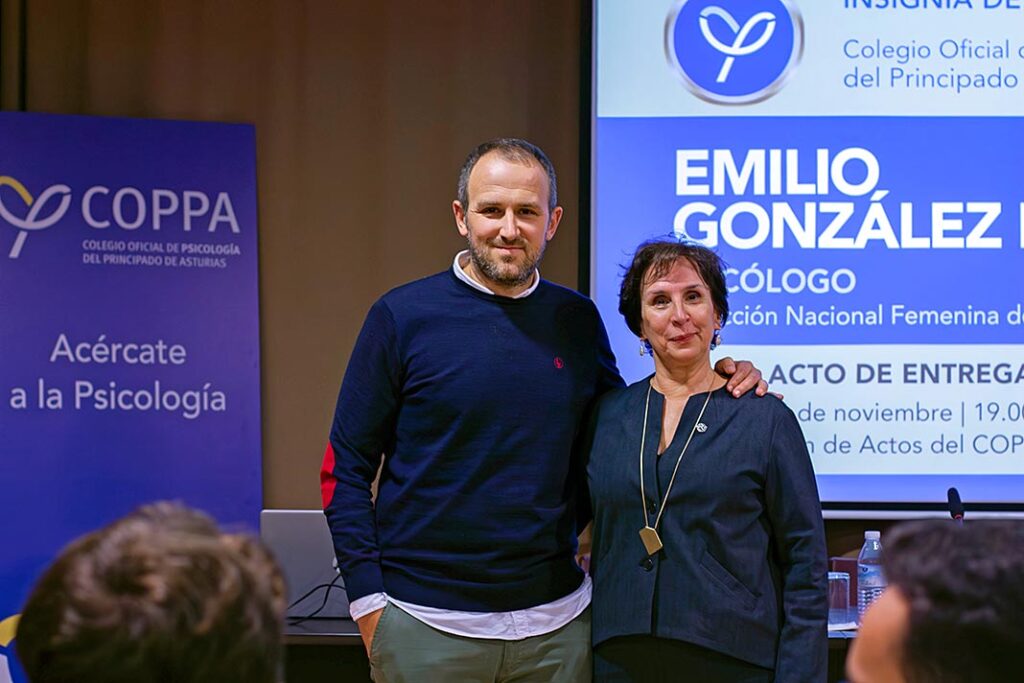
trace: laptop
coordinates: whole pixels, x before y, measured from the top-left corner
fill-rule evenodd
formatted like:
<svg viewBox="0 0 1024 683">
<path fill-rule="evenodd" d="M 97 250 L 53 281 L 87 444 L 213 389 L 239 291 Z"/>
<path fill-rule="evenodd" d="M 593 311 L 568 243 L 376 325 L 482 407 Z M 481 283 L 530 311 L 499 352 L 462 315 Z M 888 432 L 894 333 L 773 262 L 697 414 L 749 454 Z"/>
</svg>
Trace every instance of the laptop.
<svg viewBox="0 0 1024 683">
<path fill-rule="evenodd" d="M 349 605 L 343 581 L 337 571 L 333 544 L 325 515 L 321 510 L 265 509 L 260 513 L 260 537 L 273 553 L 283 571 L 288 587 L 288 609 L 286 616 L 290 618 L 308 617 L 322 605 L 326 596 L 327 602 L 314 618 L 350 618 Z M 326 586 L 333 582 L 334 586 L 328 590 Z"/>
</svg>

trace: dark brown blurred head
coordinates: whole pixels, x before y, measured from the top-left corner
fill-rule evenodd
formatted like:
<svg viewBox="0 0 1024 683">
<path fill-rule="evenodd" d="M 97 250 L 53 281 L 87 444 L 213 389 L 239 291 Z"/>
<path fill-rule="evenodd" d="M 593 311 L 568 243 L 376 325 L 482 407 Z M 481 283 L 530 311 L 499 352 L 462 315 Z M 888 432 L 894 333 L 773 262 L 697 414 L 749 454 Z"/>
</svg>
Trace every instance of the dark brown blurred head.
<svg viewBox="0 0 1024 683">
<path fill-rule="evenodd" d="M 278 681 L 282 657 L 282 636 L 285 593 L 283 577 L 271 556 L 258 541 L 247 536 L 222 533 L 208 516 L 176 504 L 160 503 L 146 506 L 128 516 L 71 543 L 43 575 L 27 601 L 17 630 L 16 649 L 30 681 L 34 683 L 149 683 L 166 682 L 271 683 Z"/>
<path fill-rule="evenodd" d="M 1003 683 L 1019 679 L 1024 666 L 1024 522 L 1016 520 L 981 520 L 959 526 L 945 519 L 902 523 L 885 536 L 883 566 L 890 588 L 867 610 L 858 636 L 847 659 L 847 672 L 851 683 L 872 683 L 883 680 L 904 683 Z"/>
</svg>

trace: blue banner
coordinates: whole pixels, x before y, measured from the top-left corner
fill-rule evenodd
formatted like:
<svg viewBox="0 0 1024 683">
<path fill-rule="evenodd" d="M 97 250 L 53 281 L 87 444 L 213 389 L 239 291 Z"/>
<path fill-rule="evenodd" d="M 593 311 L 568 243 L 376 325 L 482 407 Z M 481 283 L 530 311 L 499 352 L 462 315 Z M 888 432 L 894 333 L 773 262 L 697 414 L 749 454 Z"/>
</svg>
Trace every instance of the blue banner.
<svg viewBox="0 0 1024 683">
<path fill-rule="evenodd" d="M 252 126 L 0 113 L 0 410 L 0 621 L 19 610 L 35 577 L 66 542 L 153 499 L 176 499 L 210 512 L 223 523 L 256 526 L 261 500 L 261 469 L 257 231 L 254 131 Z"/>
<path fill-rule="evenodd" d="M 714 247 L 729 265 L 731 319 L 727 335 L 731 344 L 818 344 L 1007 344 L 1024 340 L 1019 264 L 1024 253 L 1023 198 L 1016 166 L 1017 150 L 1024 148 L 1024 118 L 765 117 L 757 119 L 719 118 L 605 118 L 597 120 L 595 230 L 603 237 L 596 245 L 596 296 L 608 321 L 617 317 L 618 267 L 645 237 L 675 235 Z"/>
</svg>

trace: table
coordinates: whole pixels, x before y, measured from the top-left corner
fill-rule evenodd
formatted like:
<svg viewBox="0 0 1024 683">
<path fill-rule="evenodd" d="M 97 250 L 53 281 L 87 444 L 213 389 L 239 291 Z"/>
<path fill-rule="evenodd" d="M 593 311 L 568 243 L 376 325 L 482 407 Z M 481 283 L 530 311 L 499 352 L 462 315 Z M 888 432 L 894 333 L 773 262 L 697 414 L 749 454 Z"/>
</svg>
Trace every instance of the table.
<svg viewBox="0 0 1024 683">
<path fill-rule="evenodd" d="M 286 647 L 286 683 L 322 683 L 326 681 L 370 681 L 368 660 L 356 624 L 352 619 L 311 619 L 295 625 L 286 625 L 284 639 Z M 829 632 L 828 683 L 837 683 L 843 680 L 846 655 L 849 645 L 856 636 L 856 631 Z"/>
<path fill-rule="evenodd" d="M 323 619 L 313 618 L 298 624 L 286 624 L 284 638 L 286 652 L 285 679 L 287 683 L 323 683 L 329 681 L 370 681 L 368 660 L 355 622 L 350 619 L 327 618 Z"/>
</svg>

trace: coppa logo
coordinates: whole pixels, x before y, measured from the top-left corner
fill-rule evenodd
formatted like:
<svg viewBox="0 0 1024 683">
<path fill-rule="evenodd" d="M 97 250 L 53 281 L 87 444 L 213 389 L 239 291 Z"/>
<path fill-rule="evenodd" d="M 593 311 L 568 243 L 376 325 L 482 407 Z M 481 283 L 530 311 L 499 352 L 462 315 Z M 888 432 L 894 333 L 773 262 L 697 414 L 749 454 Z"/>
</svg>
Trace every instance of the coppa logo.
<svg viewBox="0 0 1024 683">
<path fill-rule="evenodd" d="M 43 191 L 38 197 L 34 198 L 21 182 L 10 176 L 0 176 L 0 187 L 10 187 L 17 193 L 28 208 L 27 216 L 20 218 L 10 211 L 3 201 L 4 192 L 0 191 L 0 216 L 10 224 L 20 230 L 9 253 L 9 258 L 18 258 L 30 231 L 42 230 L 52 226 L 64 216 L 70 206 L 71 198 L 71 190 L 67 185 L 55 184 Z M 53 196 L 60 196 L 60 201 L 56 209 L 47 217 L 40 219 L 39 213 Z"/>
<path fill-rule="evenodd" d="M 801 16 L 790 0 L 680 0 L 669 13 L 665 31 L 666 52 L 671 66 L 681 76 L 686 87 L 701 99 L 717 104 L 748 104 L 764 100 L 781 90 L 801 58 L 803 47 L 803 28 Z"/>
<path fill-rule="evenodd" d="M 76 204 L 80 213 L 79 219 L 92 229 L 103 230 L 114 227 L 130 232 L 146 227 L 155 232 L 165 228 L 178 228 L 185 233 L 191 233 L 194 227 L 215 233 L 222 224 L 233 234 L 240 234 L 241 230 L 229 194 L 225 192 L 218 192 L 212 197 L 203 191 L 154 188 L 146 192 L 131 186 L 114 189 L 101 185 L 94 185 L 85 190 Z M 9 253 L 9 258 L 18 258 L 29 233 L 50 227 L 66 216 L 72 201 L 72 189 L 64 184 L 51 185 L 35 199 L 21 182 L 10 176 L 0 176 L 0 217 L 20 231 Z M 4 202 L 4 196 L 11 198 L 15 192 L 28 209 L 24 218 L 10 210 Z M 40 214 L 54 196 L 60 198 L 55 210 L 43 219 Z M 14 192 L 4 191 L 5 187 L 11 188 Z"/>
</svg>

